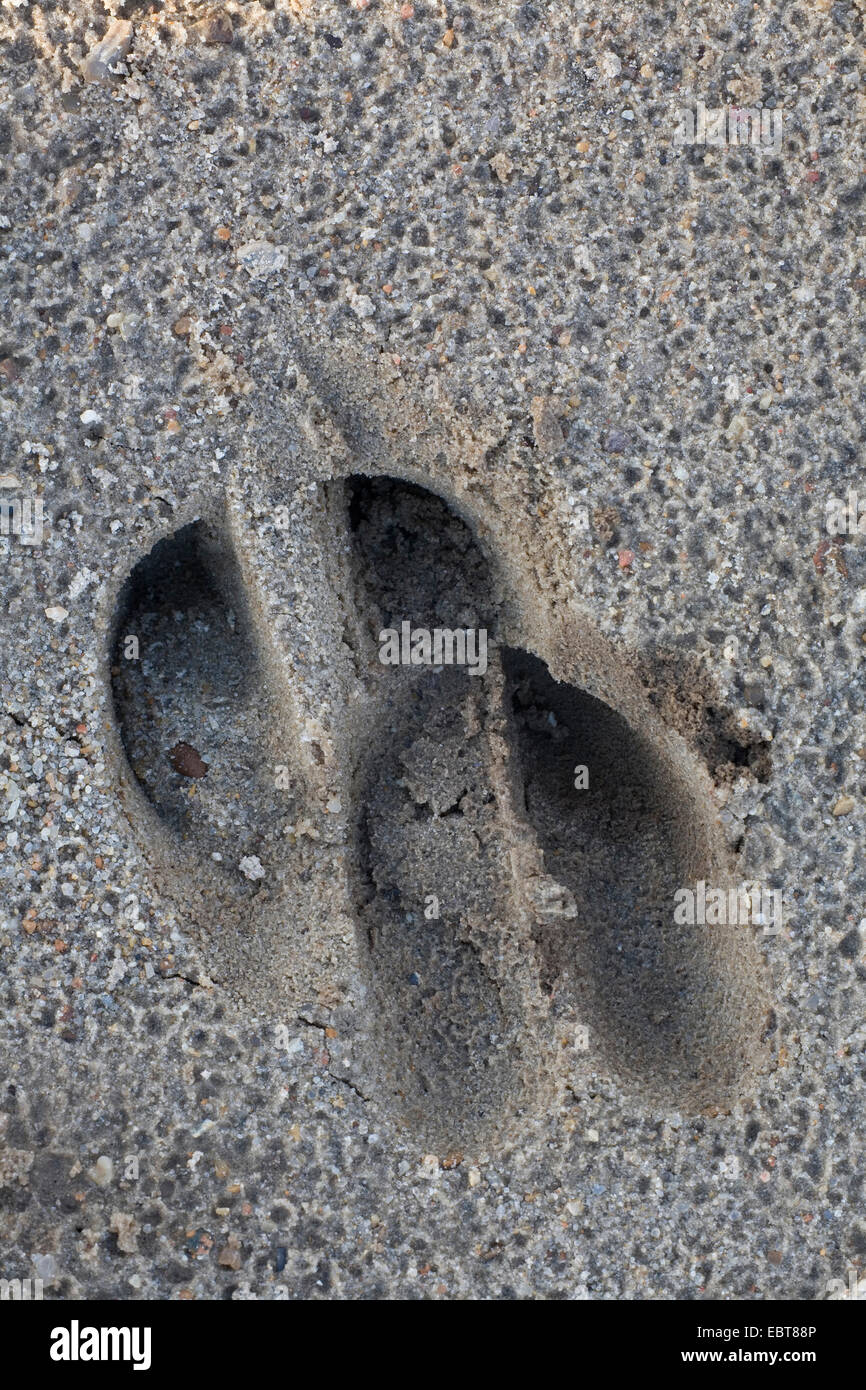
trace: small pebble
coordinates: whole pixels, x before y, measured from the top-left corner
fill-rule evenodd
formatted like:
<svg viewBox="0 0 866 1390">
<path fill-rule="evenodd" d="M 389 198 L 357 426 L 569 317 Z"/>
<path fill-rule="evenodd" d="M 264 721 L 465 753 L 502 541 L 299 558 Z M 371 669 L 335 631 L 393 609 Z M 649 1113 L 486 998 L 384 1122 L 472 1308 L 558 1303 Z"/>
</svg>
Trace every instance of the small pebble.
<svg viewBox="0 0 866 1390">
<path fill-rule="evenodd" d="M 128 54 L 131 45 L 133 26 L 129 20 L 117 20 L 110 26 L 102 40 L 92 48 L 83 62 L 82 69 L 85 81 L 110 86 L 113 75 L 112 68 Z"/>
<path fill-rule="evenodd" d="M 88 1175 L 95 1184 L 100 1187 L 105 1187 L 112 1181 L 114 1174 L 114 1162 L 109 1156 L 103 1155 L 97 1159 L 95 1164 L 88 1171 Z"/>
<path fill-rule="evenodd" d="M 180 741 L 170 751 L 168 755 L 172 766 L 180 775 L 190 778 L 203 778 L 207 773 L 209 765 L 203 761 L 197 750 L 188 743 Z"/>
</svg>

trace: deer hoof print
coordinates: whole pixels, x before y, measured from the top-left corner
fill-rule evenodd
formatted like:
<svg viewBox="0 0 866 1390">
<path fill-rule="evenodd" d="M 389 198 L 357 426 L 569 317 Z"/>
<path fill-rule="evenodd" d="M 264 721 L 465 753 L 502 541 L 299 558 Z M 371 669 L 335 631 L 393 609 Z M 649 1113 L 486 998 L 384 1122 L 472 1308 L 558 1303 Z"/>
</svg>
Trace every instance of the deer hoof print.
<svg viewBox="0 0 866 1390">
<path fill-rule="evenodd" d="M 285 492 L 275 477 L 232 491 L 158 541 L 119 584 L 107 662 L 115 719 L 119 788 L 154 881 L 198 942 L 209 974 L 246 1005 L 279 1019 L 302 1018 L 328 1031 L 332 1067 L 387 1118 L 439 1153 L 481 1150 L 547 1121 L 565 1089 L 619 1087 L 642 1106 L 695 1110 L 733 1105 L 763 1066 L 768 1004 L 754 922 L 683 911 L 682 903 L 731 900 L 738 879 L 714 799 L 711 731 L 678 729 L 647 693 L 640 658 L 606 639 L 550 579 L 556 564 L 541 565 L 530 521 L 400 477 L 349 473 Z M 756 775 L 751 753 L 736 775 Z"/>
</svg>

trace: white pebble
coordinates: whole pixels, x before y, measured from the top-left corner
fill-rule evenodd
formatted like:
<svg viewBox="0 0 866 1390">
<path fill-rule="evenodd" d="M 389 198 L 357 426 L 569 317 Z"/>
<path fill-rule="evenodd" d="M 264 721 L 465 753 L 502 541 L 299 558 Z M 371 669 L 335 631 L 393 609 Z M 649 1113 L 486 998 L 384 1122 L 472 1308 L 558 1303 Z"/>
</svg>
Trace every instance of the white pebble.
<svg viewBox="0 0 866 1390">
<path fill-rule="evenodd" d="M 282 249 L 265 240 L 253 240 L 238 248 L 237 258 L 252 277 L 263 277 L 283 269 L 286 262 L 286 256 Z"/>
<path fill-rule="evenodd" d="M 114 1173 L 114 1164 L 112 1159 L 108 1156 L 102 1154 L 88 1171 L 88 1175 L 97 1186 L 104 1187 L 113 1180 Z"/>
</svg>

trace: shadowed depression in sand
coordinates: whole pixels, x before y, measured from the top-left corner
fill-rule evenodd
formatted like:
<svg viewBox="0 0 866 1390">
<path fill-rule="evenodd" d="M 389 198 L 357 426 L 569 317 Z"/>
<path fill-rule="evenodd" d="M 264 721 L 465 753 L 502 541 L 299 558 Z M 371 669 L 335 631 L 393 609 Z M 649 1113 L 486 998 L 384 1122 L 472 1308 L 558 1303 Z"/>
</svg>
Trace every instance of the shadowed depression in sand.
<svg viewBox="0 0 866 1390">
<path fill-rule="evenodd" d="M 349 806 L 345 810 L 346 911 L 355 922 L 365 1071 L 384 1110 L 432 1140 L 459 1145 L 516 1127 L 550 1101 L 551 1087 L 574 1084 L 588 1066 L 655 1100 L 692 1107 L 732 1102 L 757 1057 L 764 1009 L 748 928 L 674 926 L 674 891 L 703 875 L 720 879 L 725 859 L 697 778 L 690 779 L 687 755 L 672 758 L 647 704 L 645 721 L 636 723 L 585 691 L 553 678 L 543 660 L 510 644 L 500 629 L 501 596 L 470 527 L 433 493 L 397 479 L 357 477 L 328 485 L 321 512 L 347 568 L 333 601 L 344 608 L 344 645 L 351 650 L 355 681 L 345 720 Z M 303 818 L 305 772 L 286 763 L 283 707 L 268 679 L 267 631 L 253 618 L 228 528 L 201 520 L 168 537 L 136 569 L 121 596 L 113 667 L 115 701 L 124 748 L 147 799 L 187 862 L 216 882 L 225 918 L 204 925 L 219 945 L 214 964 L 232 955 L 231 930 L 242 940 L 263 930 L 293 935 L 292 921 L 280 923 L 270 881 L 292 876 L 285 829 Z M 381 632 L 407 621 L 415 628 L 485 630 L 490 647 L 486 673 L 473 675 L 463 666 L 386 665 L 378 658 Z M 178 768 L 177 745 L 191 745 L 208 770 L 194 779 Z M 142 659 L 124 660 L 123 636 L 138 633 Z M 243 967 L 233 982 L 244 993 Z"/>
</svg>

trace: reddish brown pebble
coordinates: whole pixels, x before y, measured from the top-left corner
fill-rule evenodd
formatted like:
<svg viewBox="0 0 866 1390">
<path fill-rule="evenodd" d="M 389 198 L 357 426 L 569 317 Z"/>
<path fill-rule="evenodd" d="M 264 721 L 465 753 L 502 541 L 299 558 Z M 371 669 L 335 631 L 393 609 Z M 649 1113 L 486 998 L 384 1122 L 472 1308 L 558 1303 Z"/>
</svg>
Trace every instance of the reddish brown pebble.
<svg viewBox="0 0 866 1390">
<path fill-rule="evenodd" d="M 241 1253 L 236 1240 L 229 1237 L 227 1244 L 218 1255 L 218 1262 L 220 1266 L 236 1271 L 240 1269 L 242 1262 Z"/>
<path fill-rule="evenodd" d="M 0 360 L 0 373 L 10 382 L 18 379 L 20 375 L 20 371 L 14 359 L 7 357 Z"/>
<path fill-rule="evenodd" d="M 830 546 L 830 541 L 826 539 L 820 542 L 817 549 L 812 558 L 816 569 L 818 573 L 823 575 L 826 567 L 825 558 Z"/>
<path fill-rule="evenodd" d="M 630 549 L 623 549 L 618 552 L 618 564 L 621 569 L 627 569 L 633 564 L 635 557 L 634 552 Z"/>
<path fill-rule="evenodd" d="M 209 765 L 204 762 L 197 750 L 186 742 L 179 742 L 169 752 L 169 759 L 174 769 L 183 776 L 191 778 L 201 778 L 206 775 Z"/>
</svg>

